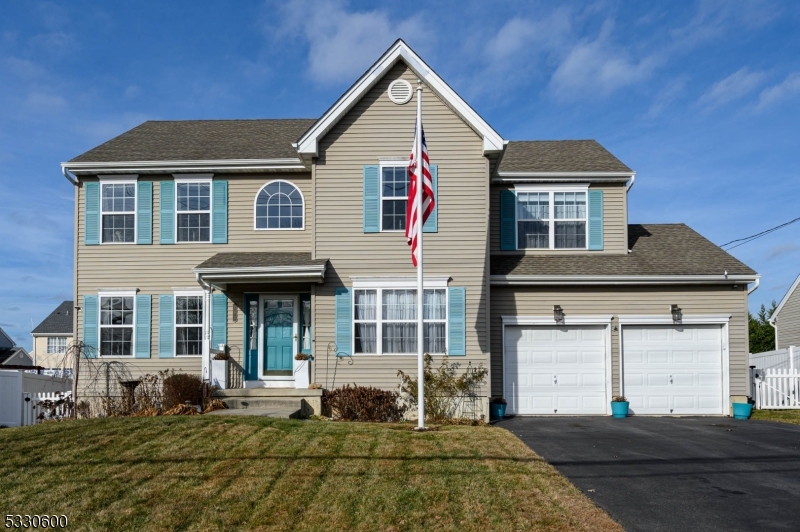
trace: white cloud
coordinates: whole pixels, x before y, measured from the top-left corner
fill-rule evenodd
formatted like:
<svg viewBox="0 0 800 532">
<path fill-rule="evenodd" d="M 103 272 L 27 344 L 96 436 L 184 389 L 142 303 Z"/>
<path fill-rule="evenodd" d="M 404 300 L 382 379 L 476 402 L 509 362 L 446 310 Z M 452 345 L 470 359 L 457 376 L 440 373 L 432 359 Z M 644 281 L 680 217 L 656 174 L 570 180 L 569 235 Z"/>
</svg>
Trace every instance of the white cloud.
<svg viewBox="0 0 800 532">
<path fill-rule="evenodd" d="M 545 18 L 534 20 L 516 17 L 511 19 L 502 26 L 495 36 L 488 40 L 484 53 L 487 59 L 496 65 L 509 59 L 508 67 L 516 66 L 516 59 L 521 55 L 529 56 L 533 53 L 551 51 L 562 47 L 571 31 L 572 25 L 570 14 L 567 9 L 558 9 Z"/>
<path fill-rule="evenodd" d="M 426 19 L 419 14 L 403 20 L 392 20 L 387 12 L 378 10 L 370 11 L 348 12 L 343 3 L 338 1 L 312 2 L 299 0 L 286 5 L 283 10 L 284 20 L 278 31 L 278 36 L 300 33 L 309 43 L 308 62 L 308 74 L 315 81 L 325 84 L 348 82 L 361 74 L 398 38 L 414 38 L 414 44 L 420 44 L 421 36 L 432 35 L 432 29 L 427 26 Z"/>
<path fill-rule="evenodd" d="M 780 83 L 765 89 L 760 93 L 758 102 L 755 110 L 760 111 L 776 103 L 794 96 L 800 92 L 800 72 L 795 72 L 790 74 Z"/>
<path fill-rule="evenodd" d="M 657 118 L 663 111 L 669 105 L 682 94 L 684 93 L 686 85 L 688 81 L 688 77 L 683 75 L 672 80 L 659 90 L 653 102 L 645 115 L 645 118 L 652 119 Z"/>
<path fill-rule="evenodd" d="M 65 98 L 59 95 L 37 91 L 29 94 L 26 98 L 24 102 L 25 107 L 33 111 L 41 113 L 52 113 L 59 112 L 67 108 L 67 102 Z"/>
<path fill-rule="evenodd" d="M 767 260 L 771 260 L 782 256 L 794 253 L 795 251 L 800 250 L 800 246 L 794 243 L 785 243 L 771 248 L 767 254 Z"/>
<path fill-rule="evenodd" d="M 582 40 L 571 49 L 552 76 L 550 86 L 557 98 L 562 100 L 590 96 L 605 96 L 622 87 L 641 82 L 649 78 L 661 61 L 655 53 L 638 60 L 631 59 L 626 51 L 615 47 L 609 40 L 614 25 L 610 20 L 606 20 L 597 38 L 593 40 Z"/>
<path fill-rule="evenodd" d="M 713 84 L 698 100 L 698 104 L 705 107 L 714 108 L 744 97 L 760 85 L 765 77 L 764 73 L 759 71 L 751 72 L 746 66 L 736 72 Z"/>
</svg>

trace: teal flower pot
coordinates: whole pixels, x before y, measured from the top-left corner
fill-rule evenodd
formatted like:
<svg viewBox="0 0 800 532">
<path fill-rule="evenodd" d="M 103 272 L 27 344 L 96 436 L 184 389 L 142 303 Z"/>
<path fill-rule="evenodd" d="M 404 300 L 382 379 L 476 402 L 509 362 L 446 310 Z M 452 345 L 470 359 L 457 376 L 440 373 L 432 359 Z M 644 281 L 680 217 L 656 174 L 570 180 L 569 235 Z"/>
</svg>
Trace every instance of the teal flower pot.
<svg viewBox="0 0 800 532">
<path fill-rule="evenodd" d="M 618 419 L 623 419 L 627 417 L 629 408 L 629 402 L 625 401 L 626 402 L 611 402 L 612 416 Z"/>
<path fill-rule="evenodd" d="M 500 420 L 504 418 L 507 405 L 503 404 L 498 404 L 492 403 L 488 406 L 490 406 L 490 420 Z"/>
<path fill-rule="evenodd" d="M 732 402 L 733 416 L 736 419 L 749 419 L 752 413 L 752 409 L 753 405 L 748 403 L 738 403 L 734 402 L 733 404 Z"/>
</svg>

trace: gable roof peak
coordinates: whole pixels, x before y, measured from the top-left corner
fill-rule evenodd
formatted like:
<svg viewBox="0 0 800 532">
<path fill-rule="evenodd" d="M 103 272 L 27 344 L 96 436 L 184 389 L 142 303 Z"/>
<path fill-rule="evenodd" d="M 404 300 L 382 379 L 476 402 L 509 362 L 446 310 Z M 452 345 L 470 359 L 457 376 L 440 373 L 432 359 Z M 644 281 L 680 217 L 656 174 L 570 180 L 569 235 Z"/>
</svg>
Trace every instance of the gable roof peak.
<svg viewBox="0 0 800 532">
<path fill-rule="evenodd" d="M 318 156 L 318 143 L 349 110 L 398 62 L 402 61 L 463 120 L 483 138 L 483 154 L 502 152 L 507 142 L 445 82 L 401 39 L 397 39 L 394 43 L 316 122 L 296 143 L 297 153 L 303 157 Z"/>
</svg>

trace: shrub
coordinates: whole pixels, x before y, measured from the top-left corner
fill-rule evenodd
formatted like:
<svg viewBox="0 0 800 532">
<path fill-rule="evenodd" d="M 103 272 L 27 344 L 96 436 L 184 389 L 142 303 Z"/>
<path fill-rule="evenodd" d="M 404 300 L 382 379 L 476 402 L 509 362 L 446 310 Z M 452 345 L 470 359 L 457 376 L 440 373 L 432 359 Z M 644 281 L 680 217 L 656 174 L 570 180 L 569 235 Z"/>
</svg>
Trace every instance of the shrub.
<svg viewBox="0 0 800 532">
<path fill-rule="evenodd" d="M 170 410 L 178 405 L 182 405 L 187 401 L 192 405 L 201 405 L 203 401 L 201 379 L 195 375 L 175 373 L 168 376 L 163 380 L 163 410 Z"/>
<path fill-rule="evenodd" d="M 494 396 L 490 399 L 490 403 L 493 404 L 507 405 L 507 401 L 504 397 L 500 396 Z"/>
<path fill-rule="evenodd" d="M 424 387 L 426 420 L 437 422 L 445 422 L 455 417 L 464 399 L 476 397 L 476 389 L 485 381 L 488 371 L 481 363 L 475 368 L 469 367 L 465 372 L 459 372 L 460 364 L 456 362 L 450 363 L 447 356 L 443 356 L 440 366 L 436 369 L 433 368 L 433 358 L 427 352 L 424 356 Z M 418 379 L 410 376 L 401 370 L 397 370 L 401 381 L 400 390 L 403 395 L 408 398 L 410 406 L 416 408 L 418 403 Z"/>
<path fill-rule="evenodd" d="M 351 388 L 349 384 L 344 387 L 332 390 L 325 390 L 322 397 L 323 411 L 332 417 L 346 421 L 395 422 L 402 420 L 407 407 L 399 403 L 399 393 L 392 391 L 387 391 L 372 387 L 363 387 L 355 385 Z"/>
<path fill-rule="evenodd" d="M 612 397 L 612 402 L 627 402 L 627 399 L 623 396 L 619 395 L 621 396 L 616 396 Z"/>
</svg>

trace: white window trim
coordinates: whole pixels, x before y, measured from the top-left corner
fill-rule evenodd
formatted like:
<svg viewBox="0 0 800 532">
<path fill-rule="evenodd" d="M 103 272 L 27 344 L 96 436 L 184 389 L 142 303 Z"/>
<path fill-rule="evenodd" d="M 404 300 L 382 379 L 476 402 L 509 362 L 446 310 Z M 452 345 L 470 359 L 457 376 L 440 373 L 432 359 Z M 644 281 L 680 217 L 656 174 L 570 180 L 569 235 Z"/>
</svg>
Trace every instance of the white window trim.
<svg viewBox="0 0 800 532">
<path fill-rule="evenodd" d="M 108 175 L 98 176 L 100 189 L 100 233 L 99 237 L 101 245 L 133 245 L 137 244 L 138 238 L 138 174 L 116 176 Z M 106 213 L 103 208 L 103 185 L 116 184 L 122 185 L 127 184 L 133 184 L 134 188 L 134 208 L 132 212 L 125 211 L 121 212 L 113 211 L 107 213 L 109 214 L 133 214 L 134 218 L 134 236 L 132 242 L 106 242 L 103 238 L 103 218 Z"/>
<path fill-rule="evenodd" d="M 351 308 L 351 345 L 354 356 L 377 356 L 400 357 L 407 356 L 416 357 L 418 353 L 383 353 L 381 327 L 384 322 L 382 314 L 383 291 L 399 289 L 418 289 L 415 281 L 398 280 L 395 284 L 376 286 L 374 281 L 361 280 L 359 283 L 354 282 L 352 289 Z M 356 301 L 355 290 L 376 290 L 376 320 L 358 320 L 358 323 L 376 323 L 376 353 L 355 353 L 355 327 L 357 322 L 355 309 Z M 446 280 L 450 278 L 435 278 L 436 280 L 445 279 L 443 286 L 440 281 L 429 283 L 427 279 L 424 281 L 423 290 L 445 290 L 446 317 L 442 320 L 424 320 L 428 323 L 445 323 L 445 351 L 449 354 L 449 323 L 450 319 L 449 290 Z M 388 320 L 392 323 L 417 323 L 416 317 L 414 320 Z M 430 353 L 434 355 L 443 355 L 446 353 Z"/>
<path fill-rule="evenodd" d="M 588 250 L 589 242 L 589 200 L 588 196 L 589 184 L 580 183 L 582 184 L 559 184 L 555 185 L 533 184 L 519 184 L 514 187 L 515 194 L 514 215 L 515 219 L 514 230 L 515 249 L 520 250 L 546 250 L 569 251 L 584 251 Z M 542 193 L 546 192 L 549 193 L 549 247 L 545 248 L 520 248 L 518 245 L 518 206 L 517 202 L 518 194 L 527 192 Z M 584 192 L 586 195 L 586 219 L 555 219 L 555 193 L 560 192 Z M 556 221 L 562 222 L 577 221 L 585 221 L 585 239 L 586 245 L 581 248 L 555 248 L 555 225 Z"/>
<path fill-rule="evenodd" d="M 391 289 L 396 288 L 417 288 L 417 281 L 416 277 L 365 277 L 355 276 L 351 278 L 353 289 L 387 288 Z M 423 289 L 446 288 L 451 277 L 447 276 L 439 276 L 435 277 L 425 277 L 423 280 Z"/>
<path fill-rule="evenodd" d="M 379 167 L 379 202 L 380 206 L 379 213 L 379 225 L 381 233 L 404 233 L 404 230 L 383 230 L 383 209 L 384 201 L 382 177 L 384 168 L 391 168 L 404 167 L 407 172 L 408 164 L 408 159 L 402 160 L 391 160 L 387 159 L 381 159 Z M 389 197 L 386 199 L 403 200 L 408 201 L 408 196 L 404 197 Z"/>
<path fill-rule="evenodd" d="M 136 327 L 137 305 L 137 291 L 109 291 L 107 292 L 98 292 L 98 311 L 97 322 L 98 326 L 97 353 L 99 358 L 105 358 L 110 359 L 114 358 L 123 359 L 128 359 L 135 358 L 136 352 Z M 109 297 L 131 297 L 133 301 L 133 322 L 130 327 L 132 330 L 131 351 L 131 355 L 127 356 L 103 355 L 101 351 L 102 346 L 101 341 L 103 327 L 110 328 L 123 328 L 123 326 L 114 326 L 102 325 L 102 299 Z"/>
<path fill-rule="evenodd" d="M 55 354 L 65 354 L 67 349 L 68 341 L 68 336 L 48 336 L 46 342 L 46 354 L 50 355 Z M 50 341 L 52 340 L 54 344 L 59 340 L 63 340 L 63 351 L 57 350 L 51 351 L 50 346 Z M 59 346 L 55 346 L 55 349 L 59 349 Z"/>
<path fill-rule="evenodd" d="M 305 209 L 306 203 L 304 195 L 299 187 L 293 182 L 283 179 L 277 179 L 268 182 L 261 187 L 256 194 L 254 199 L 253 216 L 253 227 L 255 231 L 296 231 L 305 229 Z M 257 211 L 258 199 L 262 191 L 268 186 L 275 182 L 289 184 L 295 188 L 301 196 L 302 204 L 302 224 L 300 228 L 261 228 L 257 227 Z"/>
<path fill-rule="evenodd" d="M 173 290 L 173 303 L 172 307 L 173 315 L 173 344 L 174 353 L 176 358 L 199 358 L 203 356 L 203 351 L 205 348 L 206 328 L 206 313 L 207 309 L 205 293 L 201 290 Z M 183 296 L 200 297 L 202 301 L 202 305 L 203 319 L 200 325 L 201 329 L 201 353 L 197 355 L 178 355 L 177 348 L 177 330 L 179 326 L 177 323 L 177 298 Z"/>
<path fill-rule="evenodd" d="M 174 200 L 174 221 L 175 235 L 174 242 L 177 244 L 201 244 L 212 243 L 213 237 L 212 233 L 213 227 L 213 174 L 181 174 L 174 176 L 175 189 Z M 209 183 L 209 239 L 206 241 L 180 241 L 178 237 L 179 235 L 178 217 L 179 213 L 178 208 L 178 184 L 193 184 L 195 183 Z M 180 213 L 197 213 L 202 214 L 207 211 L 180 211 Z"/>
</svg>

